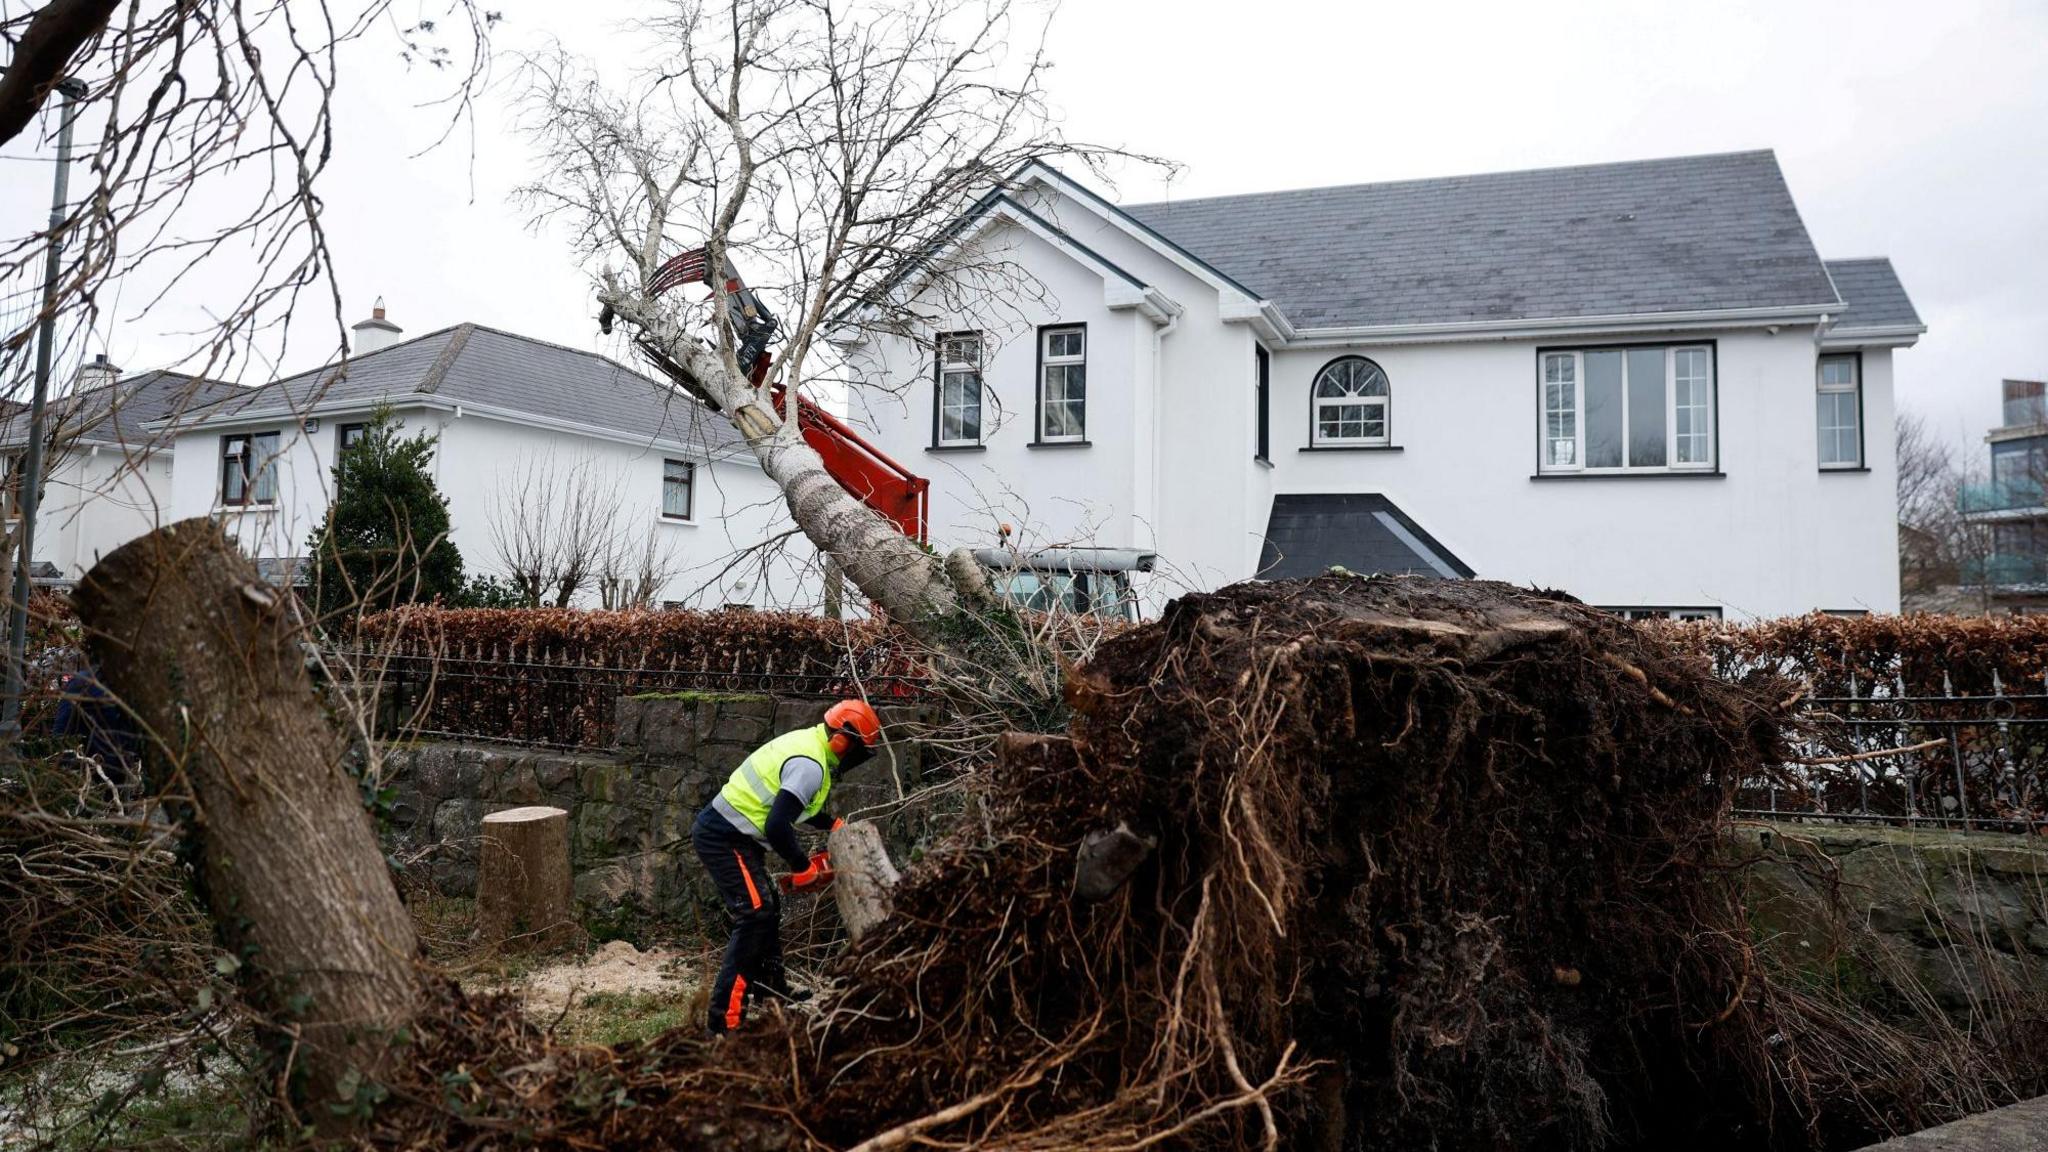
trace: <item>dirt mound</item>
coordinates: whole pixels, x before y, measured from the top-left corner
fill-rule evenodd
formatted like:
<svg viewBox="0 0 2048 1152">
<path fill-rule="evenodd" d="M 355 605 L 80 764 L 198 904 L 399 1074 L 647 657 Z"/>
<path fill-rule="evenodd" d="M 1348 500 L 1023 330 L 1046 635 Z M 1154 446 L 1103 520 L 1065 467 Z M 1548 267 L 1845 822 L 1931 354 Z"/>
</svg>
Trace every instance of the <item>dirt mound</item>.
<svg viewBox="0 0 2048 1152">
<path fill-rule="evenodd" d="M 431 1120 L 443 1132 L 513 1131 L 539 1146 L 666 1147 L 684 1130 L 698 1147 L 864 1149 L 936 1144 L 1009 1149 L 1312 1147 L 1570 1148 L 1728 1144 L 1763 1133 L 1797 1076 L 1775 1053 L 1736 888 L 1716 851 L 1735 780 L 1782 757 L 1779 718 L 1791 690 L 1773 679 L 1731 686 L 1642 631 L 1570 600 L 1484 583 L 1335 577 L 1237 587 L 1178 600 L 1159 622 L 1114 639 L 1069 679 L 1070 737 L 1011 737 L 963 826 L 905 877 L 893 919 L 836 962 L 818 1013 L 712 1047 L 678 1032 L 635 1054 L 579 1055 L 552 1063 L 548 1091 L 534 1090 L 530 1059 L 444 1038 L 473 1080 L 463 1118 Z M 1079 899 L 1075 879 L 1083 845 L 1120 826 L 1151 849 L 1105 899 Z M 574 1109 L 569 1085 L 595 1082 L 635 1106 Z M 384 1139 L 419 1140 L 421 1118 L 393 1115 Z M 1795 1135 L 1806 1118 L 1795 1106 L 1776 1115 Z M 500 1092 L 493 1067 L 528 1077 Z"/>
</svg>

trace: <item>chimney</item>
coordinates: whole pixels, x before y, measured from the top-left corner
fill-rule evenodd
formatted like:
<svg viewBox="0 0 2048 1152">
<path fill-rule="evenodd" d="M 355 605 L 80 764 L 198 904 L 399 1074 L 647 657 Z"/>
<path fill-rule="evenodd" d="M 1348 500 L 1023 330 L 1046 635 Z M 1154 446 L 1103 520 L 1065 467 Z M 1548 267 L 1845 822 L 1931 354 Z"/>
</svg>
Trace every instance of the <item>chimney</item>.
<svg viewBox="0 0 2048 1152">
<path fill-rule="evenodd" d="M 80 392 L 113 384 L 119 379 L 120 369 L 109 361 L 104 352 L 93 356 L 90 362 L 81 363 L 74 380 L 74 391 Z"/>
<path fill-rule="evenodd" d="M 353 325 L 354 338 L 352 354 L 356 356 L 367 355 L 398 342 L 403 329 L 387 319 L 384 299 L 380 296 L 375 302 L 371 318 Z"/>
</svg>

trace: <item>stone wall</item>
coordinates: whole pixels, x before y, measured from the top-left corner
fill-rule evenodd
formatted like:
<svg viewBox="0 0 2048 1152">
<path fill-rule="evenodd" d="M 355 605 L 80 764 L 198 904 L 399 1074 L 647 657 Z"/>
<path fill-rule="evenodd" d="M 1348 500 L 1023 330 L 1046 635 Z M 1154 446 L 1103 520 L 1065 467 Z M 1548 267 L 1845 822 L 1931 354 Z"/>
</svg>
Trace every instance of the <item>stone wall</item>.
<svg viewBox="0 0 2048 1152">
<path fill-rule="evenodd" d="M 549 804 L 568 810 L 577 895 L 588 913 L 603 915 L 622 909 L 688 924 L 719 922 L 714 898 L 689 848 L 691 821 L 744 757 L 773 734 L 820 722 L 827 700 L 677 692 L 617 700 L 617 745 L 608 753 L 563 753 L 505 745 L 411 742 L 384 747 L 384 782 L 395 789 L 386 836 L 390 851 L 436 890 L 451 897 L 474 895 L 480 819 L 488 812 L 528 804 Z M 879 708 L 892 743 L 868 763 L 835 781 L 831 810 L 842 814 L 885 803 L 922 782 L 924 767 L 916 709 Z"/>
<path fill-rule="evenodd" d="M 1926 996 L 1958 1018 L 2048 987 L 2048 843 L 2025 835 L 1810 823 L 1744 825 L 1738 832 L 1738 846 L 1757 855 L 1750 902 L 1753 926 L 1764 944 L 1792 958 L 1798 968 L 1854 995 L 1887 1000 Z"/>
</svg>

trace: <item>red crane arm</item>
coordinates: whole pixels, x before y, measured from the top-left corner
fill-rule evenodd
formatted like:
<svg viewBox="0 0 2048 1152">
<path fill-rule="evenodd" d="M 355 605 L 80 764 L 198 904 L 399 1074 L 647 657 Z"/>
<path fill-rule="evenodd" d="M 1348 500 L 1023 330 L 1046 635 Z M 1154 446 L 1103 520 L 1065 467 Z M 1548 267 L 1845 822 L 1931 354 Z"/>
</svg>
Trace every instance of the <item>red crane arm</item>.
<svg viewBox="0 0 2048 1152">
<path fill-rule="evenodd" d="M 907 536 L 921 543 L 927 542 L 929 481 L 907 470 L 843 422 L 801 395 L 798 399 L 799 432 L 819 455 L 826 470 L 847 492 L 894 523 Z M 775 319 L 727 264 L 728 321 L 739 344 L 737 352 L 756 385 L 765 379 L 772 359 L 766 348 L 774 335 Z M 708 251 L 700 248 L 682 253 L 659 268 L 648 287 L 654 297 L 688 282 L 711 283 Z M 673 378 L 685 380 L 682 370 L 662 351 L 641 340 L 641 349 Z M 778 386 L 771 395 L 778 414 L 786 415 L 786 393 Z"/>
<path fill-rule="evenodd" d="M 817 451 L 828 473 L 852 495 L 896 524 L 901 532 L 922 544 L 927 541 L 929 481 L 908 471 L 851 427 L 806 398 L 798 397 L 799 430 L 807 444 Z M 778 387 L 773 394 L 778 413 L 786 409 L 784 390 Z"/>
</svg>

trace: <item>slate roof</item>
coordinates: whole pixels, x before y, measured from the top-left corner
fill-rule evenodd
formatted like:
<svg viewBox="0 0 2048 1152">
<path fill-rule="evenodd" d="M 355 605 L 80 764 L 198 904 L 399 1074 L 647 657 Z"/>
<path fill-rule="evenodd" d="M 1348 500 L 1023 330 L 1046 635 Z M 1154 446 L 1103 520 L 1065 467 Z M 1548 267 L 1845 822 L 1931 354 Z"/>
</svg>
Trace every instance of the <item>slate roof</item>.
<svg viewBox="0 0 2048 1152">
<path fill-rule="evenodd" d="M 236 386 L 169 371 L 153 371 L 130 376 L 110 384 L 52 399 L 46 414 L 47 424 L 73 443 L 140 446 L 163 434 L 144 427 L 155 422 L 182 417 L 200 408 L 245 391 Z M 10 405 L 0 416 L 0 447 L 18 447 L 27 441 L 28 405 Z"/>
<path fill-rule="evenodd" d="M 1748 152 L 1279 192 L 1124 206 L 1130 216 L 1271 301 L 1300 329 L 1588 317 L 1831 304 L 1838 299 L 1771 151 Z"/>
<path fill-rule="evenodd" d="M 1920 328 L 1924 326 L 1888 258 L 1828 260 L 1826 266 L 1846 307 L 1832 330 L 1839 333 L 1851 330 L 1879 328 Z"/>
<path fill-rule="evenodd" d="M 1268 580 L 1320 575 L 1335 564 L 1359 574 L 1400 573 L 1442 577 L 1472 577 L 1474 570 L 1454 556 L 1382 494 L 1277 494 L 1268 523 L 1258 576 Z"/>
<path fill-rule="evenodd" d="M 345 365 L 324 367 L 281 380 L 208 410 L 207 418 L 299 414 L 314 408 L 368 407 L 433 397 L 451 404 L 464 403 L 583 425 L 647 440 L 689 444 L 714 454 L 744 446 L 735 428 L 691 398 L 609 358 L 472 323 L 463 323 L 353 358 Z"/>
</svg>

